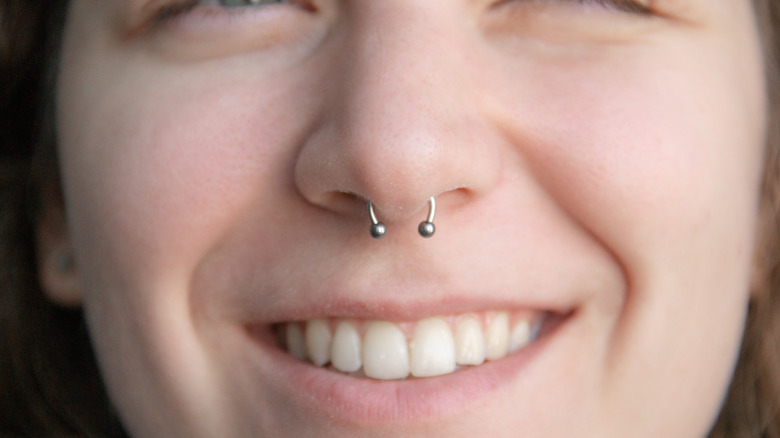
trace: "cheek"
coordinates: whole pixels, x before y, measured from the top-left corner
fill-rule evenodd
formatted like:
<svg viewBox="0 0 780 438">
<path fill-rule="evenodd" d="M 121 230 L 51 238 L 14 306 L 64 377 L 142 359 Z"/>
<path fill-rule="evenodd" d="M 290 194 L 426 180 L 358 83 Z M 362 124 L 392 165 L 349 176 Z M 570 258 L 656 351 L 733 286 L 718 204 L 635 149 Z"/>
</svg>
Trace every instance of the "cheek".
<svg viewBox="0 0 780 438">
<path fill-rule="evenodd" d="M 143 63 L 103 62 L 75 57 L 65 64 L 60 83 L 60 155 L 69 221 L 84 282 L 84 304 L 109 389 L 124 415 L 137 416 L 157 432 L 176 424 L 198 424 L 193 420 L 154 419 L 144 392 L 165 382 L 165 395 L 155 405 L 179 406 L 184 413 L 186 406 L 208 398 L 215 376 L 205 374 L 213 365 L 202 349 L 200 334 L 192 331 L 191 276 L 200 262 L 239 223 L 262 224 L 253 217 L 272 218 L 275 199 L 290 191 L 297 133 L 304 131 L 289 97 L 308 90 L 296 88 L 294 78 L 251 81 L 206 69 L 186 76 L 162 67 L 155 69 Z"/>
<path fill-rule="evenodd" d="M 119 77 L 112 74 L 100 75 L 110 78 L 99 101 L 74 95 L 81 111 L 75 114 L 65 113 L 61 124 L 74 130 L 65 129 L 62 143 L 63 169 L 76 236 L 89 247 L 97 247 L 106 266 L 117 265 L 133 272 L 116 272 L 129 280 L 138 281 L 138 270 L 151 277 L 191 266 L 218 238 L 237 214 L 245 214 L 251 200 L 255 209 L 264 207 L 263 198 L 288 189 L 295 142 L 288 133 L 302 130 L 288 115 L 287 104 L 276 96 L 285 95 L 278 82 L 272 87 L 221 79 L 216 75 L 188 76 L 189 81 L 166 80 L 165 74 L 132 72 Z M 71 89 L 82 89 L 74 84 Z"/>
<path fill-rule="evenodd" d="M 701 58 L 691 59 L 689 54 L 697 48 L 678 43 L 678 47 L 659 46 L 646 50 L 617 51 L 597 60 L 587 59 L 522 71 L 511 80 L 524 75 L 529 87 L 520 87 L 520 94 L 507 96 L 505 106 L 515 111 L 506 116 L 513 140 L 523 151 L 534 177 L 538 178 L 560 205 L 619 259 L 631 283 L 672 272 L 683 277 L 721 266 L 743 270 L 749 261 L 757 205 L 764 127 L 761 71 L 744 72 L 734 65 L 760 65 L 756 52 L 730 58 L 720 53 L 701 53 Z"/>
<path fill-rule="evenodd" d="M 504 92 L 503 106 L 513 111 L 505 115 L 505 128 L 521 150 L 533 175 L 569 216 L 613 256 L 627 280 L 623 307 L 610 334 L 610 349 L 605 368 L 607 398 L 615 403 L 607 412 L 626 411 L 625 424 L 641 424 L 640 418 L 677 418 L 676 406 L 699 406 L 678 424 L 708 423 L 724 393 L 739 346 L 746 311 L 761 169 L 765 105 L 758 52 L 728 50 L 729 41 L 700 45 L 714 48 L 709 51 L 679 43 L 605 54 L 600 60 L 571 61 L 539 66 L 522 63 L 508 79 L 496 81 Z M 659 400 L 659 402 L 627 407 L 625 400 Z M 627 413 L 635 408 L 636 421 Z M 742 47 L 758 47 L 741 41 Z M 605 417 L 605 424 L 616 420 Z"/>
</svg>

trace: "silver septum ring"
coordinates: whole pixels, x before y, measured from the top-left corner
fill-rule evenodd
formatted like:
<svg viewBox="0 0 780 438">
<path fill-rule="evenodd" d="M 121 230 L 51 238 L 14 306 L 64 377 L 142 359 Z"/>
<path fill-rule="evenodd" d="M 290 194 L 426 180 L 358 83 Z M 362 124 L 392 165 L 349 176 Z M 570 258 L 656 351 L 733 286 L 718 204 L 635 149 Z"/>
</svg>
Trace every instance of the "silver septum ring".
<svg viewBox="0 0 780 438">
<path fill-rule="evenodd" d="M 418 233 L 425 238 L 429 238 L 433 236 L 435 232 L 434 220 L 436 209 L 435 197 L 431 197 L 428 202 L 429 208 L 427 219 L 419 224 L 418 229 Z M 378 239 L 382 237 L 386 234 L 387 229 L 385 225 L 377 219 L 372 203 L 369 199 L 367 203 L 370 218 L 372 224 L 370 229 L 370 233 L 373 238 Z"/>
</svg>

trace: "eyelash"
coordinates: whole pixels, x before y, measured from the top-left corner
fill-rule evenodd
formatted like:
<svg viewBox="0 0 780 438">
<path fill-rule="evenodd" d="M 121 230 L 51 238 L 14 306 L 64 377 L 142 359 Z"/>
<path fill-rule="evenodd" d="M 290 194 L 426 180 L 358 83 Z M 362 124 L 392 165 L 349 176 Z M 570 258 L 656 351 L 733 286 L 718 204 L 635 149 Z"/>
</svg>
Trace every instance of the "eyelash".
<svg viewBox="0 0 780 438">
<path fill-rule="evenodd" d="M 650 7 L 636 0 L 575 0 L 576 2 L 584 5 L 589 3 L 609 9 L 613 9 L 622 12 L 638 14 L 648 14 L 650 11 Z"/>
<path fill-rule="evenodd" d="M 596 6 L 619 12 L 641 15 L 645 15 L 650 14 L 651 10 L 649 6 L 637 0 L 518 0 L 533 3 L 564 2 L 576 3 L 583 6 Z M 184 15 L 204 5 L 202 0 L 178 0 L 164 5 L 158 9 L 154 16 L 154 23 L 159 24 L 171 20 Z M 291 3 L 289 0 L 279 0 L 278 2 L 262 3 L 255 5 L 232 6 L 214 5 L 213 7 L 219 9 L 250 9 L 254 6 L 259 7 L 275 4 Z"/>
<path fill-rule="evenodd" d="M 162 5 L 153 15 L 153 20 L 154 24 L 161 24 L 187 14 L 200 7 L 207 6 L 203 0 L 175 0 Z M 209 6 L 214 9 L 232 9 L 238 11 L 245 9 L 249 9 L 253 7 L 269 6 L 275 4 L 294 3 L 289 0 L 280 0 L 277 2 L 262 3 L 255 5 L 250 4 L 237 6 L 226 6 L 217 4 Z"/>
</svg>

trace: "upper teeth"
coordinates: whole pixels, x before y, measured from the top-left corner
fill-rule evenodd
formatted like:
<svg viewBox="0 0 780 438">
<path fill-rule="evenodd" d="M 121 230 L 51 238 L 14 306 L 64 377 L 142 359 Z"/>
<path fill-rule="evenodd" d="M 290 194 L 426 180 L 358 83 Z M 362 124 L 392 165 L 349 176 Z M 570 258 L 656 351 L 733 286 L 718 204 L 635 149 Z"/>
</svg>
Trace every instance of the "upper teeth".
<svg viewBox="0 0 780 438">
<path fill-rule="evenodd" d="M 285 342 L 288 353 L 302 360 L 308 360 L 319 367 L 329 363 L 337 370 L 348 373 L 362 372 L 366 377 L 385 380 L 405 378 L 409 376 L 420 377 L 437 376 L 454 372 L 457 366 L 480 365 L 486 360 L 497 360 L 526 346 L 531 342 L 542 318 L 533 318 L 526 313 L 512 317 L 504 311 L 487 315 L 470 315 L 458 317 L 440 317 L 425 319 L 414 324 L 400 324 L 384 321 L 368 321 L 361 323 L 349 320 L 337 320 L 313 319 L 302 324 L 295 322 L 287 323 L 285 329 Z"/>
</svg>

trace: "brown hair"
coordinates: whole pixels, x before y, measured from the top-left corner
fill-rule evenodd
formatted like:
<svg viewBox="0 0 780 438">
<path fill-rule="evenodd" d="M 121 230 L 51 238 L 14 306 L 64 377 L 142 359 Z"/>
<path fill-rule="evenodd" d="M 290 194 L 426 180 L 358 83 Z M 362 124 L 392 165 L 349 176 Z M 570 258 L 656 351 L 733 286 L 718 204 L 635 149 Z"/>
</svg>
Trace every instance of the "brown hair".
<svg viewBox="0 0 780 438">
<path fill-rule="evenodd" d="M 49 303 L 42 292 L 36 269 L 34 229 L 43 204 L 38 199 L 43 185 L 58 183 L 53 129 L 52 105 L 59 40 L 68 0 L 0 0 L 0 115 L 0 288 L 0 415 L 0 435 L 45 436 L 119 436 L 125 435 L 105 393 L 92 352 L 82 312 Z M 780 227 L 780 66 L 780 0 L 753 0 L 763 37 L 770 101 L 770 122 L 768 130 L 760 229 L 756 260 L 756 276 L 741 353 L 723 409 L 710 435 L 714 438 L 737 437 L 761 437 L 780 438 Z"/>
<path fill-rule="evenodd" d="M 67 2 L 58 0 L 0 0 L 0 93 L 0 334 L 0 436 L 124 436 L 122 429 L 105 394 L 90 346 L 87 330 L 80 311 L 57 306 L 49 302 L 42 292 L 36 270 L 34 227 L 39 205 L 37 198 L 39 184 L 31 184 L 34 150 L 42 151 L 34 180 L 54 185 L 58 181 L 53 143 L 54 124 L 51 117 L 57 53 Z"/>
<path fill-rule="evenodd" d="M 769 99 L 769 124 L 767 134 L 759 229 L 756 255 L 753 294 L 748 311 L 748 318 L 739 359 L 723 409 L 711 434 L 712 438 L 739 437 L 780 437 L 780 0 L 753 0 L 765 53 L 765 66 Z"/>
</svg>

